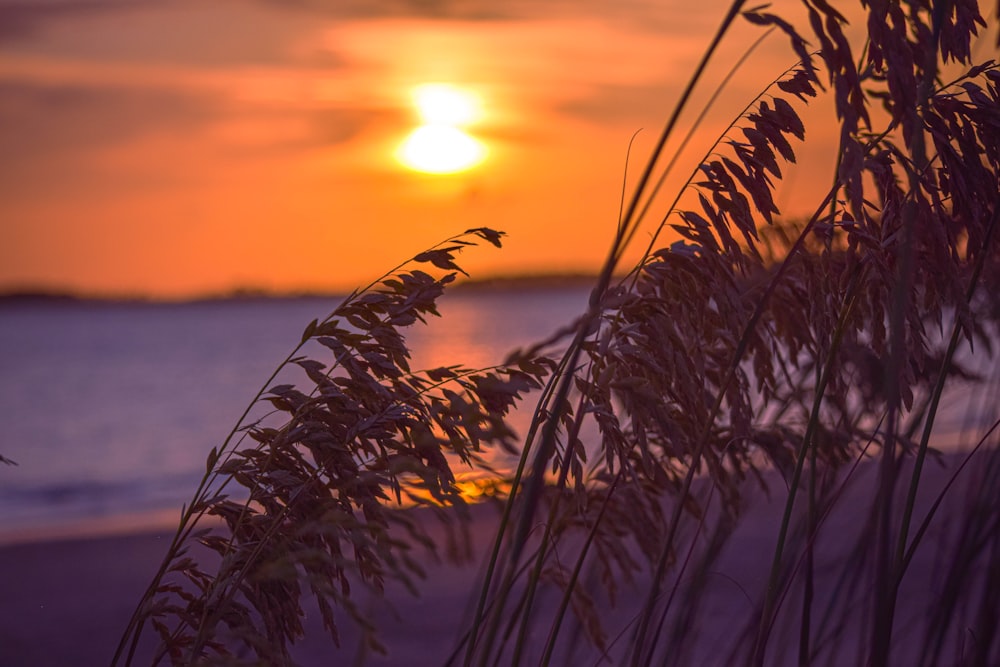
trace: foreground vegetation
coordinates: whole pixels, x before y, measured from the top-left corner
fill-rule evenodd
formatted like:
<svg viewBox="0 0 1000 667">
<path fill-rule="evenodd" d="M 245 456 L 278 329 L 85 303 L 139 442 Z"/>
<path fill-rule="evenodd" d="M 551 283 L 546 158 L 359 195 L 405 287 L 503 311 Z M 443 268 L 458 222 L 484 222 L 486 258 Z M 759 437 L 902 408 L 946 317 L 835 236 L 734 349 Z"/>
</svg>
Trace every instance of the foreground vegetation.
<svg viewBox="0 0 1000 667">
<path fill-rule="evenodd" d="M 744 516 L 747 494 L 766 481 L 783 504 L 782 521 L 770 543 L 770 575 L 745 618 L 713 659 L 726 664 L 843 664 L 893 664 L 901 593 L 940 503 L 917 503 L 943 389 L 954 379 L 994 382 L 983 374 L 997 338 L 998 253 L 994 239 L 1000 208 L 1000 71 L 992 61 L 973 62 L 970 44 L 984 23 L 974 2 L 868 2 L 866 43 L 850 43 L 843 15 L 824 1 L 806 1 L 808 32 L 763 9 L 734 1 L 669 121 L 622 216 L 586 313 L 560 333 L 487 369 L 410 369 L 404 329 L 436 313 L 436 302 L 456 276 L 458 251 L 485 242 L 500 246 L 502 233 L 480 227 L 450 239 L 353 294 L 324 319 L 312 322 L 280 369 L 300 368 L 303 387 L 268 382 L 256 397 L 272 404 L 272 414 L 243 419 L 208 459 L 205 476 L 119 648 L 115 663 L 131 664 L 148 630 L 158 639 L 154 662 L 223 662 L 242 654 L 267 664 L 288 664 L 292 644 L 302 636 L 302 600 L 311 594 L 335 643 L 341 623 L 359 623 L 375 649 L 379 638 L 351 597 L 357 585 L 380 589 L 389 578 L 413 583 L 418 572 L 410 550 L 427 540 L 422 524 L 392 507 L 408 501 L 458 513 L 463 504 L 452 466 L 484 466 L 483 452 L 496 447 L 517 453 L 519 464 L 502 482 L 504 512 L 473 608 L 452 662 L 465 665 L 549 663 L 585 634 L 593 657 L 623 664 L 688 664 L 684 647 L 705 596 L 704 575 Z M 1000 616 L 999 529 L 1000 461 L 988 421 L 970 454 L 978 475 L 962 469 L 936 499 L 961 491 L 966 502 L 952 521 L 954 542 L 927 597 L 928 620 L 915 636 L 923 663 L 1000 664 L 994 629 Z M 747 20 L 788 40 L 795 63 L 740 114 L 685 184 L 695 206 L 673 204 L 640 263 L 622 278 L 621 258 L 662 191 L 671 163 L 663 153 L 709 60 L 736 20 Z M 840 128 L 836 177 L 816 199 L 815 214 L 795 225 L 781 220 L 773 193 L 806 130 L 798 114 L 804 104 L 833 104 Z M 838 577 L 819 577 L 820 548 L 846 482 L 865 458 L 876 466 L 874 496 Z M 646 598 L 624 628 L 606 611 L 618 585 L 642 580 Z M 505 421 L 510 409 L 531 390 L 536 404 L 531 429 L 521 441 Z M 198 543 L 216 558 L 193 557 Z"/>
</svg>

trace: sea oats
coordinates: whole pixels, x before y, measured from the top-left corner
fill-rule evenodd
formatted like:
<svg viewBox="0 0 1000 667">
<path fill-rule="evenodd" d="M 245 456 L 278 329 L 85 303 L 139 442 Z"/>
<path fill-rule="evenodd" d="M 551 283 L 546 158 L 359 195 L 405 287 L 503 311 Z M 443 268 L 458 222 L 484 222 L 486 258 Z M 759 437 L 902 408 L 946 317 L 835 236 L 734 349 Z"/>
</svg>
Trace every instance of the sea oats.
<svg viewBox="0 0 1000 667">
<path fill-rule="evenodd" d="M 240 424 L 232 439 L 210 454 L 206 481 L 187 510 L 179 534 L 124 637 L 116 662 L 127 662 L 147 620 L 162 639 L 162 656 L 178 664 L 232 656 L 235 646 L 272 665 L 289 662 L 289 645 L 301 636 L 302 595 L 314 594 L 334 642 L 342 615 L 360 624 L 376 650 L 376 633 L 353 603 L 352 584 L 382 589 L 388 577 L 412 583 L 416 571 L 406 551 L 427 537 L 391 505 L 407 499 L 448 507 L 462 504 L 446 451 L 475 466 L 482 446 L 521 452 L 516 469 L 495 482 L 507 500 L 471 615 L 450 662 L 477 665 L 577 660 L 589 645 L 591 663 L 606 659 L 621 664 L 695 664 L 696 633 L 712 626 L 706 582 L 753 495 L 774 494 L 781 514 L 765 544 L 770 565 L 757 590 L 741 589 L 747 608 L 705 659 L 720 664 L 891 664 L 900 631 L 921 650 L 908 656 L 929 665 L 962 650 L 962 665 L 1000 662 L 995 632 L 1000 586 L 994 565 L 1000 546 L 996 507 L 1000 465 L 990 438 L 997 415 L 983 411 L 977 475 L 968 477 L 966 509 L 951 520 L 954 536 L 940 582 L 922 599 L 927 625 L 917 637 L 898 621 L 909 570 L 952 483 L 929 503 L 918 503 L 918 487 L 946 382 L 986 380 L 998 330 L 996 226 L 1000 220 L 1000 72 L 995 62 L 973 62 L 972 41 L 984 23 L 974 3 L 866 2 L 853 14 L 821 0 L 806 0 L 804 28 L 760 8 L 741 13 L 749 23 L 787 38 L 790 62 L 713 143 L 655 229 L 649 250 L 624 277 L 619 263 L 661 192 L 658 163 L 708 63 L 745 5 L 734 1 L 671 117 L 628 202 L 585 314 L 548 340 L 482 372 L 456 365 L 413 372 L 402 329 L 437 313 L 436 302 L 458 271 L 456 252 L 476 240 L 500 245 L 501 233 L 477 228 L 415 256 L 421 268 L 401 267 L 306 328 L 300 345 L 285 363 L 302 369 L 305 389 L 282 383 L 259 393 L 284 421 Z M 829 104 L 839 138 L 829 183 L 809 184 L 815 213 L 799 221 L 781 217 L 778 189 L 808 140 L 805 105 Z M 867 515 L 852 517 L 849 538 L 829 526 L 849 483 L 868 457 L 879 460 Z M 541 387 L 525 441 L 517 440 L 504 417 L 525 392 Z M 840 562 L 826 563 L 820 547 L 831 540 L 857 542 Z M 624 618 L 613 613 L 626 585 L 643 593 Z M 846 16 L 859 14 L 867 29 L 864 43 L 853 42 Z M 218 557 L 208 566 L 187 554 L 193 539 Z M 205 514 L 221 519 L 221 532 L 191 532 Z"/>
</svg>

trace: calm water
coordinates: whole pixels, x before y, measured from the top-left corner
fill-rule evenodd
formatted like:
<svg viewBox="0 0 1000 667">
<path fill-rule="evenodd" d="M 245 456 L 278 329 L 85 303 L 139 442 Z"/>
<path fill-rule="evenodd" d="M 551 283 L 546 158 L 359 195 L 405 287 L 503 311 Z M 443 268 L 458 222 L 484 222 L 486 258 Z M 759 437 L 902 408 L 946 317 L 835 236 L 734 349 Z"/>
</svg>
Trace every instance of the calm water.
<svg viewBox="0 0 1000 667">
<path fill-rule="evenodd" d="M 261 384 L 297 342 L 308 321 L 323 316 L 335 305 L 332 300 L 300 299 L 168 304 L 25 304 L 0 306 L 0 452 L 19 464 L 0 468 L 0 543 L 37 536 L 172 524 L 203 473 L 206 453 L 221 443 Z M 538 341 L 582 313 L 589 293 L 584 288 L 542 290 L 454 292 L 445 297 L 441 306 L 442 318 L 408 329 L 416 369 L 457 363 L 478 368 L 499 362 L 512 348 Z M 961 386 L 947 394 L 937 420 L 935 444 L 946 448 L 961 442 L 960 430 L 971 427 L 980 432 L 992 422 L 995 411 L 983 408 L 993 393 Z M 969 423 L 970 407 L 982 423 Z M 526 413 L 514 422 L 524 427 Z"/>
<path fill-rule="evenodd" d="M 298 340 L 305 325 L 315 317 L 323 317 L 335 303 L 321 298 L 176 304 L 27 304 L 0 306 L 0 453 L 19 465 L 0 467 L 0 542 L 24 535 L 94 530 L 97 526 L 136 525 L 174 519 L 201 477 L 207 452 L 222 441 L 258 388 Z M 416 368 L 458 363 L 473 367 L 497 363 L 514 347 L 539 340 L 582 312 L 588 294 L 584 288 L 521 291 L 460 292 L 448 295 L 440 306 L 444 318 L 409 330 Z"/>
</svg>

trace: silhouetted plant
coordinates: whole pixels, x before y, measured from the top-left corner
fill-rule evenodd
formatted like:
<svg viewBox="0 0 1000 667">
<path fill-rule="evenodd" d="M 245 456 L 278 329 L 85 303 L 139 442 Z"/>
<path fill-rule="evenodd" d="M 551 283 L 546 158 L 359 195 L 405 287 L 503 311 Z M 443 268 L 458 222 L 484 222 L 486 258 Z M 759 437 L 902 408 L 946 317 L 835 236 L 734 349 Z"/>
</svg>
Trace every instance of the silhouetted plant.
<svg viewBox="0 0 1000 667">
<path fill-rule="evenodd" d="M 412 262 L 428 264 L 445 273 L 437 277 L 416 268 L 402 268 L 349 297 L 326 318 L 309 323 L 300 342 L 256 397 L 273 405 L 270 415 L 247 422 L 248 410 L 222 447 L 211 451 L 204 478 L 190 507 L 186 508 L 169 552 L 132 620 L 114 661 L 131 662 L 145 623 L 150 623 L 162 641 L 153 662 L 169 659 L 174 665 L 228 659 L 247 651 L 267 664 L 289 664 L 289 646 L 302 635 L 304 588 L 316 598 L 326 631 L 338 643 L 338 614 L 345 614 L 364 629 L 370 649 L 381 649 L 368 621 L 351 600 L 352 585 L 362 584 L 381 591 L 386 579 L 397 579 L 412 587 L 411 577 L 421 571 L 407 552 L 416 545 L 432 546 L 419 523 L 389 508 L 390 503 L 462 504 L 446 451 L 468 464 L 486 447 L 515 448 L 515 436 L 504 418 L 520 394 L 537 387 L 551 366 L 544 357 L 514 356 L 498 367 L 476 371 L 457 366 L 411 371 L 403 329 L 438 312 L 435 303 L 460 270 L 455 253 L 481 239 L 500 247 L 502 233 L 479 227 L 416 256 Z M 293 365 L 304 371 L 308 392 L 286 383 L 270 386 L 280 372 Z M 190 555 L 193 541 L 218 555 L 211 568 Z M 221 525 L 204 526 L 206 516 L 221 519 Z"/>
<path fill-rule="evenodd" d="M 868 3 L 868 40 L 859 54 L 842 32 L 846 19 L 826 2 L 805 2 L 815 51 L 796 27 L 761 8 L 741 12 L 752 23 L 781 30 L 799 61 L 759 98 L 715 146 L 686 187 L 697 193 L 697 209 L 672 210 L 660 227 L 670 227 L 681 240 L 650 251 L 624 283 L 609 278 L 666 175 L 654 179 L 658 153 L 652 157 L 628 209 L 587 315 L 546 395 L 539 438 L 524 485 L 515 485 L 509 549 L 498 539 L 464 655 L 466 664 L 518 663 L 525 658 L 529 626 L 559 625 L 568 601 L 580 593 L 578 575 L 588 557 L 610 582 L 635 576 L 635 554 L 647 559 L 651 583 L 627 650 L 614 659 L 636 664 L 687 664 L 681 645 L 698 601 L 697 576 L 679 590 L 692 562 L 703 572 L 740 516 L 745 476 L 763 479 L 770 465 L 783 472 L 788 489 L 770 575 L 753 622 L 732 655 L 720 650 L 718 659 L 769 665 L 768 643 L 793 584 L 801 589 L 798 663 L 818 661 L 816 614 L 815 546 L 824 516 L 839 496 L 838 468 L 876 449 L 882 463 L 870 529 L 864 534 L 862 564 L 852 564 L 856 578 L 872 570 L 870 594 L 841 603 L 828 627 L 850 618 L 853 605 L 869 605 L 872 630 L 859 652 L 865 663 L 884 664 L 889 660 L 896 598 L 915 540 L 910 539 L 914 500 L 944 379 L 973 375 L 954 359 L 959 339 L 988 352 L 997 327 L 990 309 L 973 307 L 982 272 L 996 255 L 991 243 L 997 218 L 1000 147 L 996 131 L 1000 74 L 994 62 L 971 63 L 969 42 L 983 22 L 974 3 Z M 805 130 L 794 103 L 812 101 L 827 86 L 839 120 L 838 174 L 810 219 L 797 226 L 777 222 L 773 191 Z M 538 585 L 546 577 L 565 594 L 553 617 L 537 607 Z M 597 430 L 595 464 L 585 471 L 578 434 L 589 430 Z M 584 608 L 581 620 L 601 656 L 606 637 L 592 611 Z M 558 543 L 576 545 L 571 576 L 550 558 Z M 743 7 L 735 2 L 692 82 L 697 81 L 710 54 Z M 546 528 L 526 566 L 528 528 L 541 520 Z M 806 505 L 802 534 L 792 553 L 793 508 Z M 984 574 L 968 558 L 953 570 L 965 583 Z M 950 82 L 939 80 L 938 61 L 966 67 Z M 902 457 L 913 457 L 913 469 L 901 493 L 897 482 Z M 691 88 L 685 92 L 656 149 L 663 150 Z M 843 642 L 823 643 L 823 659 L 844 659 Z M 626 557 L 610 557 L 609 541 L 633 540 Z M 554 655 L 554 631 L 543 649 L 530 652 L 547 663 Z M 710 537 L 697 545 L 681 533 L 683 524 Z M 978 618 L 996 618 L 997 602 L 984 602 Z M 710 524 L 704 499 L 719 499 Z M 551 485 L 541 481 L 550 465 L 559 473 Z M 669 636 L 663 631 L 671 611 L 677 627 Z M 705 480 L 712 489 L 696 493 L 697 480 Z"/>
<path fill-rule="evenodd" d="M 301 343 L 318 343 L 334 362 L 292 355 L 285 361 L 306 371 L 310 394 L 283 383 L 262 394 L 287 421 L 278 427 L 241 422 L 238 432 L 258 442 L 251 448 L 234 438 L 209 457 L 208 474 L 118 652 L 128 662 L 147 621 L 162 638 L 161 654 L 177 664 L 230 655 L 235 643 L 272 665 L 289 662 L 288 646 L 299 637 L 303 585 L 318 599 L 327 628 L 336 641 L 337 611 L 368 627 L 349 597 L 352 581 L 380 587 L 386 576 L 408 581 L 413 571 L 406 553 L 421 529 L 388 505 L 410 495 L 450 508 L 462 504 L 445 450 L 474 465 L 481 445 L 520 451 L 518 466 L 501 486 L 510 489 L 472 616 L 451 661 L 468 665 L 546 663 L 582 650 L 576 631 L 588 637 L 595 659 L 633 665 L 686 664 L 710 570 L 758 485 L 783 500 L 766 586 L 746 593 L 754 608 L 711 658 L 721 664 L 777 664 L 789 658 L 774 647 L 793 648 L 797 664 L 891 664 L 900 590 L 952 483 L 924 510 L 916 502 L 942 392 L 948 379 L 983 380 L 997 334 L 998 254 L 993 242 L 1000 206 L 1000 70 L 993 61 L 973 62 L 970 43 L 984 23 L 974 2 L 862 2 L 868 37 L 862 46 L 847 39 L 844 16 L 824 0 L 804 0 L 808 32 L 766 10 L 734 2 L 677 105 L 626 207 L 586 312 L 565 331 L 485 372 L 453 367 L 412 373 L 401 329 L 428 315 L 451 277 L 406 270 L 352 296 L 329 317 L 308 327 Z M 622 279 L 619 262 L 667 180 L 659 162 L 714 51 L 739 18 L 787 37 L 795 61 L 737 117 L 683 186 L 640 263 Z M 928 623 L 920 639 L 924 665 L 956 652 L 966 627 L 975 630 L 976 644 L 959 657 L 962 664 L 998 664 L 1000 648 L 992 637 L 1000 611 L 995 561 L 1000 549 L 994 424 L 968 456 L 985 457 L 978 479 L 966 483 L 967 507 L 952 523 L 956 536 L 943 578 L 928 599 Z M 797 109 L 822 100 L 834 105 L 839 131 L 836 174 L 807 220 L 781 220 L 774 191 L 807 131 Z M 834 564 L 840 577 L 817 577 L 828 517 L 864 459 L 877 459 L 875 493 L 850 556 Z M 415 258 L 453 273 L 455 252 L 474 236 L 499 245 L 499 233 L 477 228 Z M 524 443 L 516 442 L 503 418 L 524 391 L 542 387 Z M 623 585 L 641 581 L 646 599 L 623 620 L 610 611 Z M 193 538 L 219 555 L 213 570 L 186 556 Z M 223 519 L 217 532 L 192 532 L 205 515 Z M 557 343 L 566 350 L 557 362 L 539 354 Z M 572 636 L 563 631 L 570 609 L 577 623 Z M 224 495 L 234 485 L 244 489 L 236 501 Z"/>
</svg>

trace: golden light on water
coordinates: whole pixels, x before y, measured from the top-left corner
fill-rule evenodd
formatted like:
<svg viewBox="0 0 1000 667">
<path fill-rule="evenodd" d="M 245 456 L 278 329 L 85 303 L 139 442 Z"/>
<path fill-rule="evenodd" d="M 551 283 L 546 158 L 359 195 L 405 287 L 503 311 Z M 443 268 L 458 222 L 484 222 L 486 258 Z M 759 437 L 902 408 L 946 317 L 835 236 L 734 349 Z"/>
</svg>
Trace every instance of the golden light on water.
<svg viewBox="0 0 1000 667">
<path fill-rule="evenodd" d="M 400 146 L 397 152 L 397 158 L 404 166 L 415 171 L 432 174 L 452 174 L 470 169 L 484 162 L 488 152 L 485 145 L 463 129 L 480 118 L 481 110 L 478 98 L 470 92 L 449 84 L 424 84 L 413 90 L 413 103 L 423 124 L 413 130 Z"/>
<path fill-rule="evenodd" d="M 456 475 L 455 489 L 459 492 L 464 501 L 470 503 L 482 502 L 490 498 L 505 498 L 510 492 L 511 484 L 508 480 L 495 477 L 485 476 L 481 473 L 467 473 L 459 471 Z M 404 485 L 405 493 L 401 498 L 402 506 L 409 507 L 440 504 L 439 500 L 425 488 L 415 485 Z M 394 498 L 384 502 L 389 506 L 397 506 Z M 452 461 L 454 468 L 458 465 L 458 461 Z"/>
</svg>

